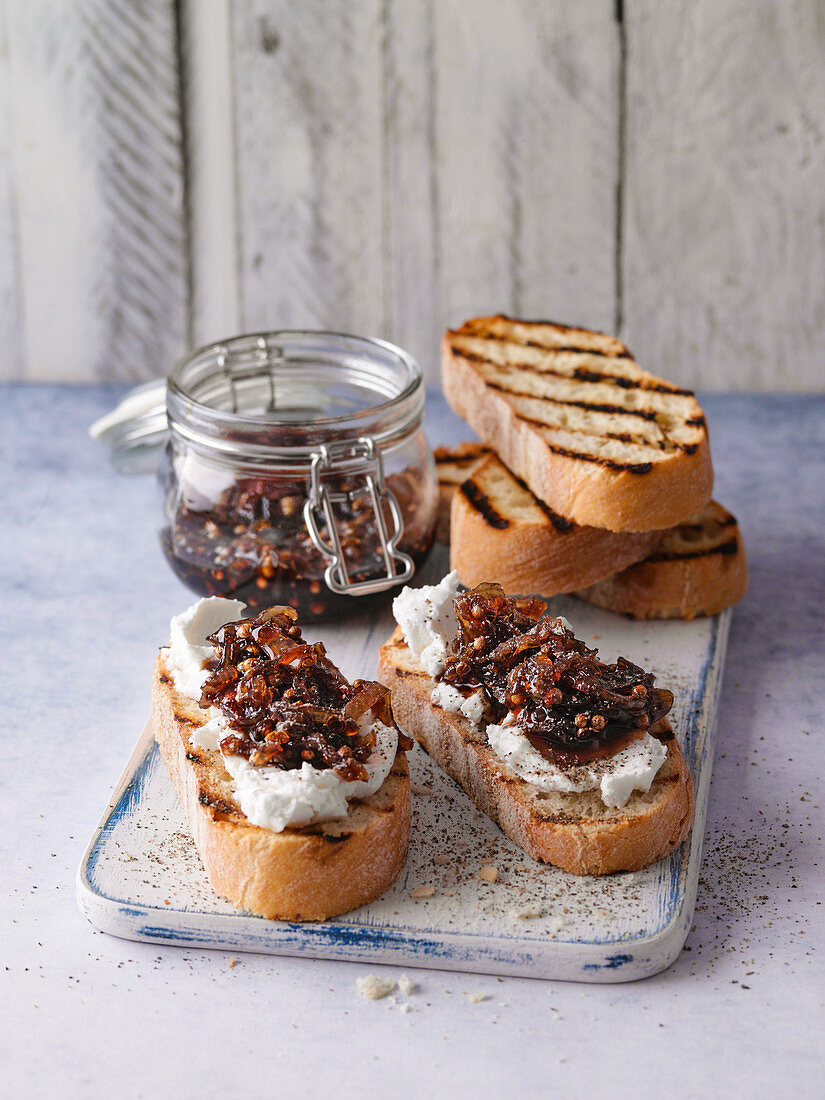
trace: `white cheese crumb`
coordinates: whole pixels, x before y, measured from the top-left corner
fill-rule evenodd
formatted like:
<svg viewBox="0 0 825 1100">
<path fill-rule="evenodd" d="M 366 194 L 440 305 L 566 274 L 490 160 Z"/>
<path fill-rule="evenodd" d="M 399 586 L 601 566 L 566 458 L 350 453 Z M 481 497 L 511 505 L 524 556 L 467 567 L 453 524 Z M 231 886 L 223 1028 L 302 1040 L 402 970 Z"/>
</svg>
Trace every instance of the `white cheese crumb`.
<svg viewBox="0 0 825 1100">
<path fill-rule="evenodd" d="M 495 883 L 498 879 L 498 869 L 495 865 L 489 864 L 485 864 L 478 872 L 480 878 L 489 883 Z"/>
<path fill-rule="evenodd" d="M 405 996 L 409 996 L 417 992 L 418 987 L 409 976 L 402 973 L 398 980 L 398 986 L 401 993 Z"/>
<path fill-rule="evenodd" d="M 402 630 L 407 644 L 413 656 L 418 659 L 421 666 L 430 676 L 435 676 L 444 669 L 448 644 L 456 634 L 457 624 L 453 602 L 458 593 L 460 584 L 457 572 L 453 571 L 445 577 L 439 585 L 425 586 L 415 589 L 405 587 L 393 602 L 393 613 Z"/>
<path fill-rule="evenodd" d="M 431 702 L 447 712 L 460 714 L 475 726 L 478 727 L 485 714 L 485 697 L 483 691 L 479 690 L 467 696 L 451 685 L 439 681 L 434 687 L 431 694 Z"/>
<path fill-rule="evenodd" d="M 482 991 L 479 991 L 468 994 L 468 1003 L 480 1003 L 489 999 L 488 995 Z"/>
<path fill-rule="evenodd" d="M 432 885 L 426 884 L 410 892 L 410 896 L 414 898 L 427 898 L 432 897 L 435 893 L 435 889 Z"/>
<path fill-rule="evenodd" d="M 389 995 L 396 987 L 396 983 L 394 979 L 371 974 L 358 978 L 356 983 L 358 994 L 366 999 L 377 1000 Z"/>
<path fill-rule="evenodd" d="M 402 1003 L 400 1007 L 400 1012 L 406 1014 L 412 1011 L 411 1006 L 407 1003 Z"/>
</svg>

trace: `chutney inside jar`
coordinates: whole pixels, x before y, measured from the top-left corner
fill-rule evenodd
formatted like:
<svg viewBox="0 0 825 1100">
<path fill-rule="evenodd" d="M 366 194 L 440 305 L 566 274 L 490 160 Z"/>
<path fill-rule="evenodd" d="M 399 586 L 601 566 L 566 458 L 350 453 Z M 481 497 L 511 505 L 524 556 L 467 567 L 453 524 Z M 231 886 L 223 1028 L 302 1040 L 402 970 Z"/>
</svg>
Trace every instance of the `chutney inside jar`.
<svg viewBox="0 0 825 1100">
<path fill-rule="evenodd" d="M 420 369 L 408 355 L 382 342 L 325 333 L 273 333 L 210 346 L 181 361 L 170 375 L 167 400 L 170 437 L 160 475 L 165 497 L 161 544 L 172 569 L 194 592 L 240 598 L 254 610 L 276 603 L 294 606 L 304 618 L 323 618 L 364 608 L 364 596 L 349 591 L 384 591 L 407 579 L 392 573 L 402 559 L 418 565 L 431 547 L 438 488 L 432 456 L 421 428 L 424 393 Z M 315 538 L 307 520 L 307 500 L 314 502 Z M 334 560 L 340 561 L 331 588 L 328 573 Z"/>
</svg>

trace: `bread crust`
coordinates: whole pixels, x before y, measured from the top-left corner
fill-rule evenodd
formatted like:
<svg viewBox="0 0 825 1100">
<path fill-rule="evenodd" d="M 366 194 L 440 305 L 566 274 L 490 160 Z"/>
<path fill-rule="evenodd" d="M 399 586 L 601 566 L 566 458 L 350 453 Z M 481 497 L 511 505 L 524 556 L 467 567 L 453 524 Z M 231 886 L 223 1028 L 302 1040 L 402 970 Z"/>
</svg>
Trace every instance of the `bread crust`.
<svg viewBox="0 0 825 1100">
<path fill-rule="evenodd" d="M 470 588 L 493 576 L 507 592 L 527 592 L 550 596 L 590 585 L 647 556 L 661 540 L 661 532 L 613 532 L 601 528 L 565 523 L 555 526 L 537 506 L 531 508 L 531 518 L 511 518 L 504 527 L 494 527 L 461 486 L 452 499 L 450 539 L 450 567 L 457 571 L 462 582 Z M 482 461 L 466 481 L 483 490 L 488 488 L 486 474 L 495 474 L 497 483 L 536 500 L 527 488 L 519 485 L 496 456 L 489 456 Z M 494 495 L 489 502 L 506 516 L 507 512 Z"/>
<path fill-rule="evenodd" d="M 486 382 L 470 358 L 455 348 L 454 341 L 461 336 L 478 335 L 504 324 L 516 327 L 521 339 L 531 326 L 501 317 L 475 318 L 459 330 L 445 332 L 442 343 L 442 377 L 444 394 L 454 410 L 468 422 L 482 440 L 494 448 L 505 464 L 527 483 L 531 490 L 557 512 L 579 524 L 617 531 L 642 531 L 672 527 L 705 505 L 710 498 L 713 480 L 709 443 L 701 408 L 695 401 L 690 401 L 692 420 L 696 424 L 695 439 L 688 449 L 677 449 L 642 472 L 629 468 L 615 468 L 610 463 L 577 458 L 574 453 L 561 453 L 550 446 L 533 423 L 515 410 L 513 402 Z M 652 389 L 667 384 L 636 368 Z M 611 352 L 626 362 L 630 354 L 611 346 Z M 555 329 L 561 326 L 535 324 L 537 328 Z M 568 330 L 581 336 L 583 330 Z"/>
<path fill-rule="evenodd" d="M 747 590 L 747 562 L 742 536 L 734 517 L 714 500 L 696 516 L 666 535 L 658 550 L 650 557 L 575 593 L 578 598 L 600 607 L 638 619 L 690 619 L 717 614 L 740 600 Z M 684 529 L 701 528 L 697 545 L 684 540 Z"/>
<path fill-rule="evenodd" d="M 193 747 L 189 739 L 191 729 L 203 723 L 203 713 L 193 701 L 177 693 L 160 654 L 154 669 L 152 691 L 152 718 L 155 737 L 182 805 L 203 866 L 215 891 L 239 908 L 269 919 L 321 921 L 364 905 L 383 894 L 397 878 L 405 861 L 410 829 L 411 801 L 407 755 L 399 749 L 388 777 L 377 793 L 361 801 L 352 801 L 346 818 L 278 833 L 250 824 L 233 798 L 231 779 L 222 767 L 220 754 Z"/>
<path fill-rule="evenodd" d="M 668 754 L 647 795 L 636 791 L 623 809 L 605 808 L 596 792 L 544 795 L 512 771 L 492 752 L 483 734 L 462 716 L 444 711 L 429 702 L 434 681 L 418 669 L 398 628 L 380 650 L 377 678 L 392 691 L 395 719 L 467 793 L 477 806 L 501 827 L 502 831 L 536 860 L 550 863 L 572 874 L 601 875 L 623 870 L 638 870 L 672 852 L 689 835 L 694 815 L 694 788 L 686 762 L 676 740 L 668 741 Z"/>
</svg>

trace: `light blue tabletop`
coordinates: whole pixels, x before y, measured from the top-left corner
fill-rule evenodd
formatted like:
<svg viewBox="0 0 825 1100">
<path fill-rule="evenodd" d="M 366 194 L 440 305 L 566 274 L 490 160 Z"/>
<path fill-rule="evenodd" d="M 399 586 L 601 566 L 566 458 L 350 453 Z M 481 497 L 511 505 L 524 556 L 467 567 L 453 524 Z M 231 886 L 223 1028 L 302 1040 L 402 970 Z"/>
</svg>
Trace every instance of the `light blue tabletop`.
<svg viewBox="0 0 825 1100">
<path fill-rule="evenodd" d="M 80 857 L 148 714 L 149 670 L 170 618 L 191 596 L 165 565 L 156 537 L 160 500 L 151 478 L 118 477 L 85 432 L 90 422 L 114 405 L 123 387 L 1 387 L 0 558 L 5 711 L 0 874 L 3 938 L 0 1046 L 5 1090 L 18 1096 L 285 1095 L 546 1095 L 721 1096 L 820 1097 L 825 1069 L 825 915 L 823 751 L 825 646 L 825 397 L 705 396 L 719 500 L 739 517 L 747 549 L 752 583 L 733 617 L 719 716 L 720 729 L 696 919 L 684 953 L 667 972 L 641 983 L 601 987 L 425 972 L 411 973 L 420 990 L 404 1000 L 363 1001 L 354 987 L 365 966 L 262 956 L 193 951 L 118 940 L 93 930 L 74 906 L 74 877 Z M 426 425 L 433 445 L 470 435 L 433 392 Z"/>
</svg>

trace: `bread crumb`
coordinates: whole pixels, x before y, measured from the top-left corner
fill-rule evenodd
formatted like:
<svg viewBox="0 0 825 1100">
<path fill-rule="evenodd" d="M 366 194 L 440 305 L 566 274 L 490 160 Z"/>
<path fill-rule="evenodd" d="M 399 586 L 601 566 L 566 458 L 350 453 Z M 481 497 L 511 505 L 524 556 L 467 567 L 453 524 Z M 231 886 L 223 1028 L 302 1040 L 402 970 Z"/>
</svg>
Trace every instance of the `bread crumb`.
<svg viewBox="0 0 825 1100">
<path fill-rule="evenodd" d="M 427 898 L 432 897 L 435 893 L 435 889 L 432 885 L 426 884 L 410 892 L 410 896 L 413 898 Z"/>
<path fill-rule="evenodd" d="M 400 1007 L 400 1012 L 407 1014 L 412 1010 L 410 1005 L 407 1003 L 402 1003 Z"/>
<path fill-rule="evenodd" d="M 356 983 L 358 994 L 366 999 L 377 1000 L 387 996 L 395 990 L 396 984 L 394 979 L 371 974 L 358 978 Z"/>
<path fill-rule="evenodd" d="M 492 864 L 484 864 L 478 872 L 480 878 L 489 883 L 497 882 L 498 878 L 498 868 Z"/>
<path fill-rule="evenodd" d="M 235 967 L 236 963 L 236 960 L 234 956 L 230 956 L 227 962 L 228 967 L 231 968 Z"/>
<path fill-rule="evenodd" d="M 415 783 L 411 783 L 410 787 L 411 791 L 414 795 L 427 796 L 432 793 L 430 788 Z"/>
<path fill-rule="evenodd" d="M 451 857 L 448 853 L 441 852 L 436 854 L 433 858 L 434 863 L 441 866 L 445 866 L 450 863 Z"/>
<path fill-rule="evenodd" d="M 489 999 L 488 995 L 482 991 L 479 991 L 468 994 L 468 1002 L 473 1004 L 480 1003 Z"/>
<path fill-rule="evenodd" d="M 402 973 L 398 980 L 398 986 L 401 993 L 405 996 L 410 996 L 418 991 L 418 987 L 409 976 Z"/>
<path fill-rule="evenodd" d="M 510 909 L 508 915 L 514 919 L 526 919 L 540 917 L 543 913 L 543 909 L 538 906 L 525 906 Z"/>
</svg>

